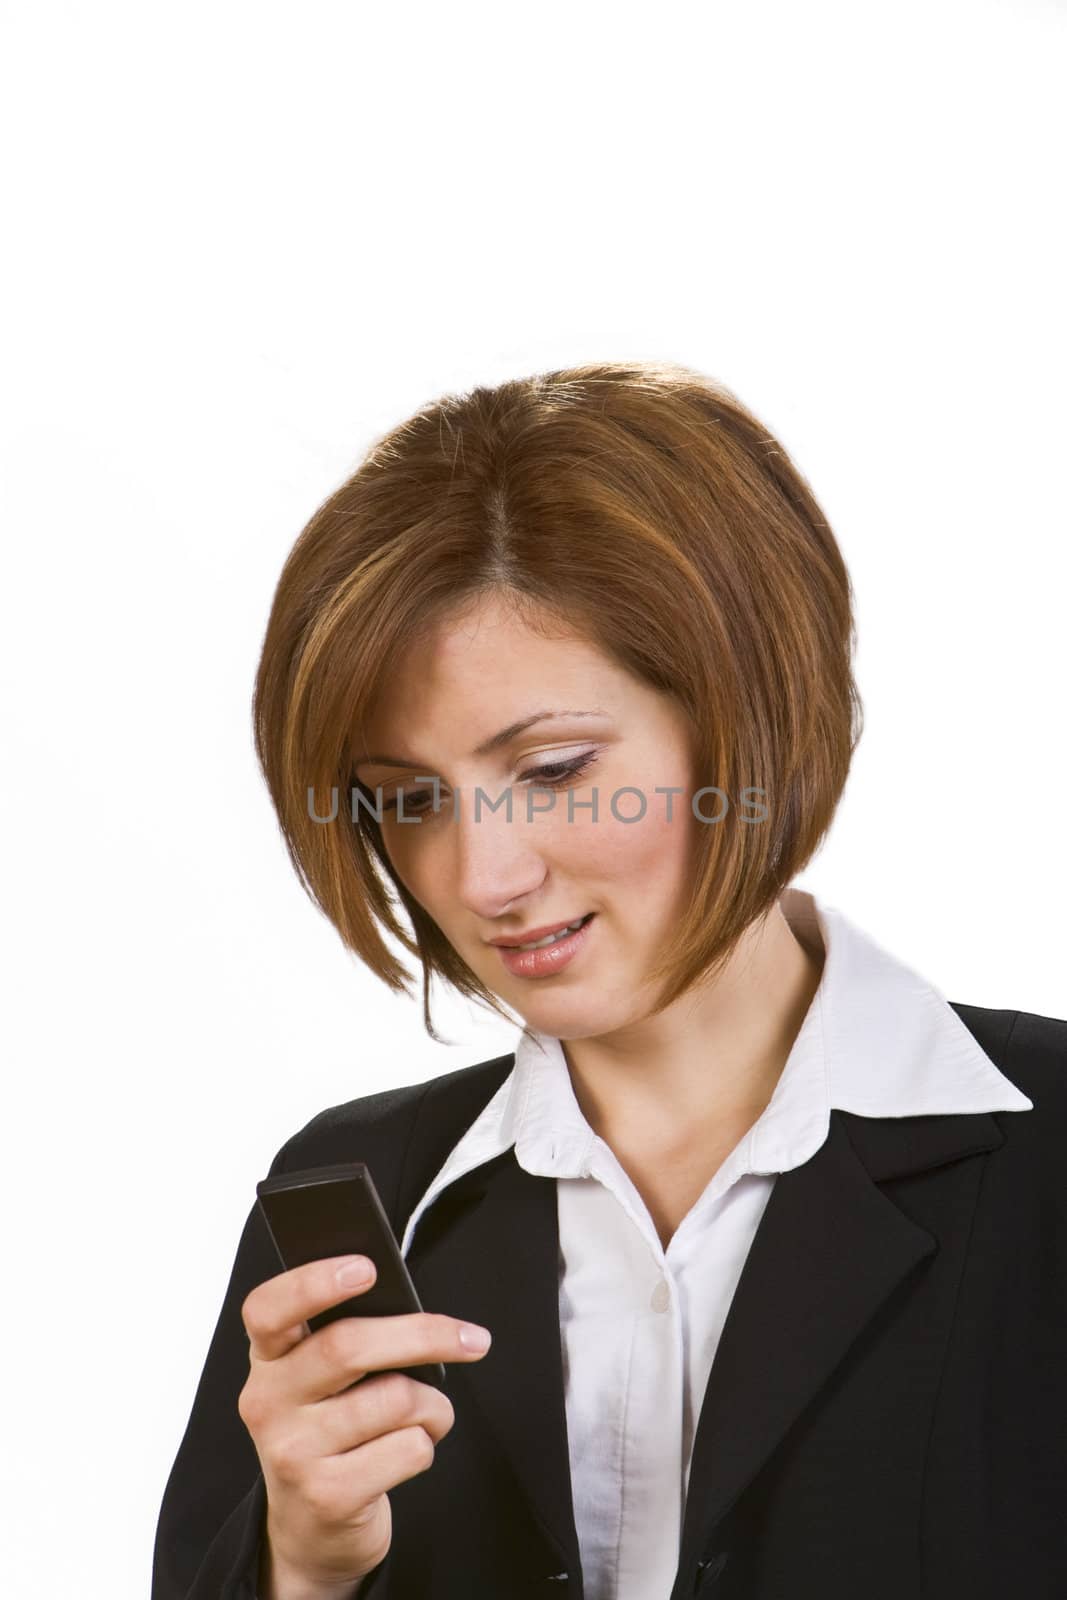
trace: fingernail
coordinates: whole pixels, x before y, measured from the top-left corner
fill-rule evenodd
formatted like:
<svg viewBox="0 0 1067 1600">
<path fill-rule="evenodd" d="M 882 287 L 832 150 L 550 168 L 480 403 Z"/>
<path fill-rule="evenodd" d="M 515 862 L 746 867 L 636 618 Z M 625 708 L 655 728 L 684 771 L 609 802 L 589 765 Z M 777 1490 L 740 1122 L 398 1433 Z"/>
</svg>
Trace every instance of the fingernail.
<svg viewBox="0 0 1067 1600">
<path fill-rule="evenodd" d="M 355 1256 L 337 1268 L 335 1275 L 337 1283 L 343 1287 L 354 1287 L 368 1282 L 373 1275 L 374 1268 L 372 1263 L 367 1257 Z"/>
<path fill-rule="evenodd" d="M 462 1346 L 470 1351 L 483 1352 L 489 1349 L 491 1341 L 491 1335 L 487 1329 L 478 1325 L 464 1324 L 459 1329 L 459 1340 Z"/>
</svg>

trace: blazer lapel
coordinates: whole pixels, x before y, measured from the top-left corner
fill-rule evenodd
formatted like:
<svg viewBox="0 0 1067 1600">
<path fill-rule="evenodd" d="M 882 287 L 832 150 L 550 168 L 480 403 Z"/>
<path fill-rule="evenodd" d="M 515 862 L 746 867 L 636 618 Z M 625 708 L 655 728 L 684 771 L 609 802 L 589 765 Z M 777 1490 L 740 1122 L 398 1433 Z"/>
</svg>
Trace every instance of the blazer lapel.
<svg viewBox="0 0 1067 1600">
<path fill-rule="evenodd" d="M 509 1462 L 521 1490 L 565 1571 L 575 1580 L 581 1571 L 571 1492 L 558 1305 L 559 1247 L 555 1180 L 526 1173 L 510 1149 L 445 1189 L 421 1218 L 407 1258 L 423 1303 L 448 1314 L 484 1324 L 494 1336 L 490 1352 L 476 1364 L 447 1367 L 447 1389 L 459 1413 L 469 1404 L 481 1414 Z"/>
<path fill-rule="evenodd" d="M 804 1165 L 778 1176 L 738 1283 L 705 1390 L 694 1444 L 682 1532 L 679 1574 L 692 1574 L 716 1526 L 891 1296 L 938 1253 L 938 1240 L 897 1206 L 878 1183 L 998 1147 L 1005 1138 L 990 1113 L 869 1119 L 833 1110 L 825 1143 Z M 493 1434 L 574 1593 L 580 1595 L 580 1555 L 572 1504 L 558 1307 L 559 1245 L 555 1180 L 525 1173 L 510 1149 L 452 1183 L 423 1214 L 407 1258 L 424 1305 L 486 1325 L 493 1334 L 493 1349 L 478 1363 L 448 1366 L 447 1387 L 458 1412 L 478 1413 Z M 408 1176 L 416 1190 L 435 1164 L 413 1159 Z"/>
<path fill-rule="evenodd" d="M 777 1178 L 737 1286 L 710 1373 L 695 1436 L 682 1535 L 680 1572 L 692 1571 L 707 1546 L 714 1527 L 766 1461 L 797 1418 L 893 1292 L 938 1252 L 938 1240 L 910 1219 L 879 1187 L 876 1180 L 920 1170 L 999 1145 L 1004 1137 L 990 1114 L 968 1114 L 896 1119 L 865 1119 L 832 1111 L 827 1140 L 807 1162 Z"/>
</svg>

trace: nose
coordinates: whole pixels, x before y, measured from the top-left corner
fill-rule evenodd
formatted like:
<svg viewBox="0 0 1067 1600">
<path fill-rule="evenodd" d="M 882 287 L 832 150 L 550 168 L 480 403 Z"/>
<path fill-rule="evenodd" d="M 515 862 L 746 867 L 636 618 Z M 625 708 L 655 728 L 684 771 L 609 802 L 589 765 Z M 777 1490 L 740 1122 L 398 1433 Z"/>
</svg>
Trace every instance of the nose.
<svg viewBox="0 0 1067 1600">
<path fill-rule="evenodd" d="M 480 796 L 474 790 L 461 794 L 458 815 L 453 818 L 457 898 L 478 917 L 489 920 L 507 911 L 513 902 L 538 889 L 544 878 L 543 833 L 540 837 L 535 818 L 532 825 L 527 822 L 523 792 L 503 791 L 497 796 L 484 790 Z"/>
</svg>

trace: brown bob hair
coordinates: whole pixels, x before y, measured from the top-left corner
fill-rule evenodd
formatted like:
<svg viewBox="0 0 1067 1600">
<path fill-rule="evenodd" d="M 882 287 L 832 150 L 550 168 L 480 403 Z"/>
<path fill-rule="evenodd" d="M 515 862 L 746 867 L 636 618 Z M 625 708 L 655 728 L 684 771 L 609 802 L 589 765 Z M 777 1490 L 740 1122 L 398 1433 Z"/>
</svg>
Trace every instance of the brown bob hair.
<svg viewBox="0 0 1067 1600">
<path fill-rule="evenodd" d="M 292 862 L 305 889 L 355 955 L 391 989 L 410 993 L 411 975 L 385 944 L 382 928 L 422 964 L 424 1024 L 431 1037 L 430 982 L 433 974 L 513 1021 L 393 873 L 372 811 L 346 802 L 354 789 L 375 800 L 354 775 L 361 727 L 394 664 L 434 628 L 491 592 L 511 600 L 528 627 L 544 618 L 587 639 L 644 683 L 673 697 L 692 722 L 698 771 L 731 798 L 747 786 L 763 789 L 766 820 L 698 827 L 698 863 L 688 910 L 654 974 L 659 1010 L 724 965 L 740 936 L 812 857 L 832 822 L 862 729 L 862 706 L 851 669 L 855 637 L 851 582 L 837 543 L 807 483 L 769 431 L 724 386 L 676 363 L 585 364 L 444 396 L 385 434 L 311 517 L 285 562 L 273 600 L 253 692 L 255 748 Z M 331 822 L 316 821 L 334 790 L 343 797 Z M 399 903 L 411 921 L 410 935 L 396 915 Z"/>
</svg>

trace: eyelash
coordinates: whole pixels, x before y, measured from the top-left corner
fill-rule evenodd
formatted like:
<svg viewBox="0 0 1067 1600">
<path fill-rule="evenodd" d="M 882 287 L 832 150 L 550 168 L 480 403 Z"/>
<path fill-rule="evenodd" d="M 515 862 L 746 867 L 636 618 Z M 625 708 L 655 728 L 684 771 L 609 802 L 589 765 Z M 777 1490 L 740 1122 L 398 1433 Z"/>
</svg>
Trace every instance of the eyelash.
<svg viewBox="0 0 1067 1600">
<path fill-rule="evenodd" d="M 597 754 L 591 751 L 569 761 L 550 763 L 518 775 L 520 782 L 533 778 L 541 779 L 547 787 L 555 789 L 580 776 L 597 761 Z M 413 810 L 413 803 L 423 796 L 428 796 L 432 802 L 433 790 L 415 790 L 405 801 L 405 814 L 432 816 L 434 811 Z M 384 802 L 382 808 L 383 815 L 397 811 L 397 801 Z M 545 775 L 551 773 L 559 774 L 553 778 Z"/>
</svg>

